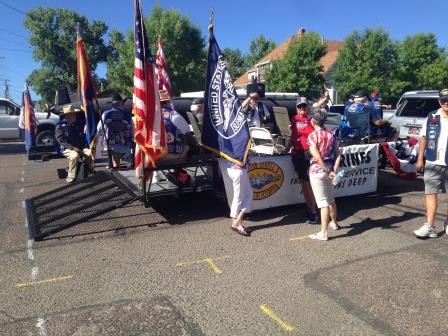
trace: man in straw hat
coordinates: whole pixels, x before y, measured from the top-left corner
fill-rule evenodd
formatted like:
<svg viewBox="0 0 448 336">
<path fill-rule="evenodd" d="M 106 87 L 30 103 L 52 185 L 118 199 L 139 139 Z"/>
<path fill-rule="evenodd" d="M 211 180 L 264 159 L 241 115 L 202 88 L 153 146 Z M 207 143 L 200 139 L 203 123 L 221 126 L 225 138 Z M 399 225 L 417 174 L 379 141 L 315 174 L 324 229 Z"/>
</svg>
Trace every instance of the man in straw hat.
<svg viewBox="0 0 448 336">
<path fill-rule="evenodd" d="M 63 118 L 56 127 L 55 132 L 56 138 L 63 149 L 63 155 L 68 158 L 69 162 L 68 173 L 66 180 L 67 183 L 71 183 L 75 181 L 76 177 L 78 162 L 82 157 L 90 171 L 92 166 L 91 152 L 86 141 L 83 126 L 81 123 L 77 122 L 77 114 L 80 110 L 75 108 L 70 104 L 67 105 L 63 106 Z"/>
</svg>

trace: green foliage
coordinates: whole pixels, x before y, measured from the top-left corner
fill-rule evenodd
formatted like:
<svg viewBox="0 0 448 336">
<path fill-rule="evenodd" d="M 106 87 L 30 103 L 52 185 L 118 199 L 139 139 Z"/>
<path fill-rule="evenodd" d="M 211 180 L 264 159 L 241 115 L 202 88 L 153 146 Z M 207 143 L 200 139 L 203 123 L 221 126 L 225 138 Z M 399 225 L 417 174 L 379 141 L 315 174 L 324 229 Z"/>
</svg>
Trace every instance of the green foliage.
<svg viewBox="0 0 448 336">
<path fill-rule="evenodd" d="M 258 62 L 266 55 L 278 46 L 272 39 L 267 40 L 263 35 L 259 35 L 250 42 L 249 51 L 246 57 L 246 68 L 250 68 Z"/>
<path fill-rule="evenodd" d="M 398 52 L 400 63 L 400 76 L 406 85 L 405 90 L 418 89 L 440 89 L 448 85 L 448 67 L 447 56 L 444 50 L 438 47 L 435 35 L 431 33 L 428 34 L 420 33 L 410 37 L 406 37 L 399 47 Z"/>
<path fill-rule="evenodd" d="M 326 47 L 322 43 L 318 34 L 310 32 L 303 35 L 303 36 L 292 41 L 287 50 L 283 59 L 273 62 L 271 69 L 267 70 L 265 75 L 266 81 L 266 86 L 268 91 L 285 92 L 298 92 L 302 95 L 312 98 L 318 97 L 322 93 L 323 87 L 325 81 L 322 72 L 322 66 L 319 60 L 326 54 Z"/>
<path fill-rule="evenodd" d="M 109 34 L 110 42 L 109 47 L 111 51 L 107 60 L 107 70 L 108 88 L 117 92 L 125 96 L 132 96 L 134 64 L 135 55 L 134 52 L 134 40 L 133 31 L 128 31 L 126 37 L 121 33 L 116 30 L 112 30 Z"/>
<path fill-rule="evenodd" d="M 167 65 L 173 91 L 175 95 L 185 91 L 204 90 L 206 56 L 204 42 L 202 38 L 200 29 L 192 24 L 186 16 L 182 16 L 177 10 L 164 10 L 157 4 L 145 20 L 145 24 L 153 55 L 156 56 L 157 48 L 157 35 L 159 34 L 162 38 Z M 110 88 L 116 89 L 125 94 L 130 94 L 133 84 L 132 84 L 134 61 L 134 40 L 133 31 L 129 31 L 126 37 L 113 30 L 110 35 L 111 39 L 111 55 L 108 60 L 108 76 Z"/>
<path fill-rule="evenodd" d="M 239 49 L 235 49 L 225 48 L 222 52 L 223 57 L 226 61 L 229 72 L 232 79 L 233 80 L 235 80 L 245 73 L 246 69 L 246 60 Z"/>
<path fill-rule="evenodd" d="M 76 90 L 77 86 L 76 57 L 76 28 L 78 24 L 82 35 L 92 71 L 96 69 L 97 64 L 106 60 L 108 50 L 103 41 L 103 36 L 107 30 L 105 23 L 98 21 L 89 22 L 86 17 L 70 10 L 39 7 L 26 13 L 24 24 L 31 34 L 30 43 L 34 48 L 33 58 L 42 64 L 42 68 L 33 71 L 27 80 L 35 92 L 41 95 L 44 101 L 51 102 L 58 85 L 65 85 L 71 90 Z"/>
<path fill-rule="evenodd" d="M 379 29 L 373 30 L 367 29 L 362 33 L 355 31 L 346 38 L 344 46 L 341 48 L 332 73 L 333 78 L 340 96 L 345 98 L 359 89 L 364 89 L 368 91 L 378 91 L 386 102 L 394 99 L 402 93 L 405 85 L 398 75 L 398 71 L 399 67 L 397 53 L 397 46 L 383 29 Z"/>
</svg>

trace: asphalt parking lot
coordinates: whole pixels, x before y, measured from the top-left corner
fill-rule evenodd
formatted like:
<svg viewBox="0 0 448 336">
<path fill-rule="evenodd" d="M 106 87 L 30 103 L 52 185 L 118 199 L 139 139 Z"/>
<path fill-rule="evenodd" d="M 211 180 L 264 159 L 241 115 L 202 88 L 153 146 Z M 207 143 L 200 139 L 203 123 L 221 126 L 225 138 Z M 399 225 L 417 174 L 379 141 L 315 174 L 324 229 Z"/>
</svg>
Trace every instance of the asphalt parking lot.
<svg viewBox="0 0 448 336">
<path fill-rule="evenodd" d="M 227 205 L 207 193 L 177 199 L 169 197 L 155 201 L 149 210 L 136 201 L 92 218 L 39 243 L 29 240 L 24 200 L 65 185 L 65 181 L 58 178 L 57 169 L 65 167 L 65 159 L 55 159 L 45 162 L 27 160 L 22 143 L 0 142 L 0 171 L 1 211 L 0 234 L 0 335 L 231 335 L 448 335 L 448 323 L 445 316 L 448 308 L 448 236 L 440 234 L 438 238 L 423 240 L 415 238 L 411 232 L 424 223 L 423 183 L 421 177 L 414 181 L 402 181 L 390 170 L 380 171 L 377 193 L 337 199 L 341 230 L 332 232 L 328 242 L 313 241 L 305 237 L 319 230 L 318 225 L 306 224 L 300 217 L 304 205 L 291 206 L 259 211 L 250 215 L 246 223 L 254 231 L 249 239 L 230 231 Z M 437 221 L 439 232 L 447 213 L 445 193 L 440 199 Z"/>
</svg>

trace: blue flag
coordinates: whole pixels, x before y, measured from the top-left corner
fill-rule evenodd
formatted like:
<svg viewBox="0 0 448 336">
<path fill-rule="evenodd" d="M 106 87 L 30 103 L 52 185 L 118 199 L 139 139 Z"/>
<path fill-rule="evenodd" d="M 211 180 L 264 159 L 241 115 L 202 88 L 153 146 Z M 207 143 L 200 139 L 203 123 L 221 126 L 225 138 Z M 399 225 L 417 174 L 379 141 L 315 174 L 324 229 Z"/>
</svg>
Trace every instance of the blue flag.
<svg viewBox="0 0 448 336">
<path fill-rule="evenodd" d="M 26 151 L 29 152 L 30 148 L 36 145 L 36 135 L 37 121 L 35 115 L 34 107 L 33 107 L 29 92 L 27 85 L 26 84 L 22 96 L 22 104 L 24 119 L 25 143 Z"/>
<path fill-rule="evenodd" d="M 244 165 L 248 154 L 250 143 L 250 138 L 248 125 L 231 78 L 225 61 L 215 38 L 212 30 L 210 30 L 206 89 L 204 96 L 204 117 L 202 135 L 202 145 L 206 148 L 216 153 L 230 161 L 239 165 Z"/>
</svg>

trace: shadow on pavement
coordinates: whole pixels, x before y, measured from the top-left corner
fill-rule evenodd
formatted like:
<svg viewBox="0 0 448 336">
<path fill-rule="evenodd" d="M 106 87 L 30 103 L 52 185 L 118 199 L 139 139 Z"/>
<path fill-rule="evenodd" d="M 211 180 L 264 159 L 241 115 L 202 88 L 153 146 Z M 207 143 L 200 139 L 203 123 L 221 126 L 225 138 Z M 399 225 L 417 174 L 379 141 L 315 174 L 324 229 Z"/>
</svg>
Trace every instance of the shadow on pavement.
<svg viewBox="0 0 448 336">
<path fill-rule="evenodd" d="M 25 146 L 23 142 L 10 142 L 0 141 L 0 154 L 3 155 L 9 155 L 26 154 Z"/>
<path fill-rule="evenodd" d="M 167 222 L 172 225 L 178 225 L 193 221 L 211 219 L 228 216 L 229 212 L 227 204 L 216 197 L 211 193 L 205 192 L 200 193 L 180 195 L 179 198 L 167 196 L 162 198 L 151 200 L 151 207 L 159 214 L 166 219 Z"/>
<path fill-rule="evenodd" d="M 364 219 L 359 223 L 355 223 L 349 226 L 350 229 L 342 235 L 338 235 L 332 238 L 340 238 L 358 235 L 363 233 L 369 230 L 377 228 L 386 229 L 394 229 L 400 227 L 394 225 L 422 216 L 418 213 L 406 212 L 402 215 L 396 216 L 392 216 L 387 218 L 374 220 L 368 217 Z M 341 227 L 346 229 L 348 227 Z"/>
</svg>

